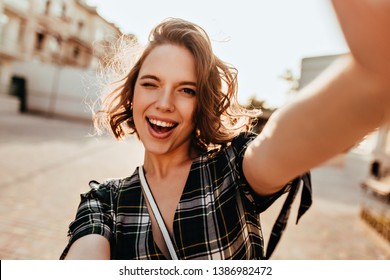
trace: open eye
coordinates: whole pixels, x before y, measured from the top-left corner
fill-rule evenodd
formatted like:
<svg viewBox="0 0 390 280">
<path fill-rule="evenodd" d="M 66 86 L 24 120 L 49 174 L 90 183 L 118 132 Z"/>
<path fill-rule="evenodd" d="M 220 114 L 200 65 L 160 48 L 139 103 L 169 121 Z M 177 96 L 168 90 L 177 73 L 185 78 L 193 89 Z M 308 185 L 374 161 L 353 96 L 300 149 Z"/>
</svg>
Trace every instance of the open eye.
<svg viewBox="0 0 390 280">
<path fill-rule="evenodd" d="M 182 91 L 187 94 L 193 96 L 197 95 L 196 94 L 196 91 L 190 88 L 183 88 Z"/>
</svg>

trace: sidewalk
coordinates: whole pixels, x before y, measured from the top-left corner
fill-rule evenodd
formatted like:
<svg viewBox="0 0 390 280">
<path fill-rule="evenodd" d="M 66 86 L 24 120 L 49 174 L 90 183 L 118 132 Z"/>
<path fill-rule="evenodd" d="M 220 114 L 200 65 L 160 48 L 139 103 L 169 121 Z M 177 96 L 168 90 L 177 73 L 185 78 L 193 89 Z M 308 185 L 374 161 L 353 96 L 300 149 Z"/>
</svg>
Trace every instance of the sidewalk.
<svg viewBox="0 0 390 280">
<path fill-rule="evenodd" d="M 125 142 L 117 142 L 111 136 L 97 137 L 88 136 L 93 132 L 91 124 L 73 122 L 30 115 L 0 112 L 0 259 L 58 259 L 67 241 L 67 225 L 73 220 L 79 200 L 79 194 L 89 190 L 88 183 L 91 179 L 102 180 L 109 177 L 120 177 L 130 175 L 136 166 L 142 163 L 143 151 L 142 145 L 133 137 Z M 296 209 L 292 209 L 291 218 L 284 235 L 272 259 L 390 259 L 390 253 L 380 240 L 376 240 L 358 217 L 360 194 L 360 187 L 355 175 L 361 173 L 360 166 L 324 166 L 313 171 L 314 201 L 312 208 L 302 219 L 297 227 L 295 223 Z M 270 211 L 262 216 L 266 239 L 283 199 L 272 206 Z"/>
</svg>

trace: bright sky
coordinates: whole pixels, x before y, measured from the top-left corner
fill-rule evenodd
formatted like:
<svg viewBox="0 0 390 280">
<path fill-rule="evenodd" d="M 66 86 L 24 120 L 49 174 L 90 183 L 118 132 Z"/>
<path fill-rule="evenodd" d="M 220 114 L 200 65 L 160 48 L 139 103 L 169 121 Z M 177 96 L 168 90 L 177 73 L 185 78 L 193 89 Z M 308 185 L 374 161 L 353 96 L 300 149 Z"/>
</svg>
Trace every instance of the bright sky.
<svg viewBox="0 0 390 280">
<path fill-rule="evenodd" d="M 127 0 L 87 0 L 89 4 L 97 7 L 99 14 L 120 27 L 122 32 L 135 34 L 141 43 L 146 43 L 148 34 L 152 28 L 162 20 L 168 17 L 179 17 L 196 23 L 204 28 L 212 39 L 214 51 L 221 59 L 234 65 L 239 70 L 239 100 L 244 105 L 250 97 L 254 95 L 259 99 L 265 100 L 267 105 L 273 107 L 278 107 L 286 101 L 289 84 L 279 77 L 288 69 L 292 70 L 295 76 L 300 77 L 300 62 L 303 57 L 337 54 L 348 50 L 331 5 L 330 0 L 200 0 L 193 1 L 173 0 L 131 1 Z"/>
</svg>

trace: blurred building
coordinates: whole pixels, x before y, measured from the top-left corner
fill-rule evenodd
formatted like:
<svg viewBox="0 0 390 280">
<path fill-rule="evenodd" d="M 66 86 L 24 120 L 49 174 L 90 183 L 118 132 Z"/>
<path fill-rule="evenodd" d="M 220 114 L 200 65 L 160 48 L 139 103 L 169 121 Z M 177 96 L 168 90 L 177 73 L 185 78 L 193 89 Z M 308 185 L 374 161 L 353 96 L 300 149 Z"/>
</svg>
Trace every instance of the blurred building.
<svg viewBox="0 0 390 280">
<path fill-rule="evenodd" d="M 25 89 L 30 100 L 39 92 L 42 96 L 45 89 L 45 84 L 40 85 L 37 80 L 41 83 L 52 84 L 49 91 L 52 96 L 59 83 L 61 73 L 53 74 L 60 69 L 67 69 L 69 73 L 74 72 L 73 77 L 79 76 L 84 72 L 97 68 L 103 57 L 111 52 L 112 42 L 116 41 L 122 34 L 119 28 L 106 20 L 98 14 L 96 8 L 86 4 L 85 0 L 0 0 L 0 96 L 5 96 L 9 92 L 19 94 Z M 35 103 L 37 104 L 42 101 L 43 97 Z M 66 83 L 72 83 L 71 79 Z"/>
<path fill-rule="evenodd" d="M 361 218 L 366 223 L 390 245 L 390 125 L 385 125 L 380 127 L 366 137 L 352 149 L 349 153 L 360 154 L 367 162 L 368 176 L 362 181 L 363 193 L 361 208 Z M 341 55 L 331 55 L 329 56 L 310 57 L 302 59 L 301 70 L 301 76 L 299 80 L 299 90 L 308 84 Z"/>
<path fill-rule="evenodd" d="M 353 151 L 365 154 L 369 156 L 371 161 L 370 168 L 370 172 L 372 176 L 378 179 L 390 176 L 390 131 L 389 126 L 382 126 L 366 137 L 354 147 Z M 329 55 L 327 56 L 308 57 L 302 59 L 301 66 L 301 75 L 299 79 L 299 83 L 298 90 L 301 89 L 307 85 L 319 75 L 341 55 Z"/>
</svg>

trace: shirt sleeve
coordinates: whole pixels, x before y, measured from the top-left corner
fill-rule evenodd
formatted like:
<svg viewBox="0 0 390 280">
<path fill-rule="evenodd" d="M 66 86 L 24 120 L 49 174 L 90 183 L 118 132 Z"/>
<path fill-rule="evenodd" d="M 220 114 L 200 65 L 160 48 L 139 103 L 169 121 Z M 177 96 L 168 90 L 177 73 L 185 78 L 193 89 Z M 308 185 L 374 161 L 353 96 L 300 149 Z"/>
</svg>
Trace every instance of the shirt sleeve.
<svg viewBox="0 0 390 280">
<path fill-rule="evenodd" d="M 278 192 L 269 196 L 261 197 L 254 192 L 245 178 L 242 167 L 243 158 L 246 150 L 249 144 L 256 136 L 256 134 L 247 132 L 248 133 L 242 133 L 233 140 L 231 146 L 235 154 L 236 174 L 242 191 L 246 197 L 254 206 L 256 211 L 259 213 L 263 212 L 267 209 L 281 196 L 286 193 L 288 193 L 285 201 L 277 219 L 273 227 L 267 249 L 265 258 L 269 258 L 273 252 L 287 224 L 291 207 L 294 201 L 300 187 L 302 187 L 301 198 L 296 223 L 297 223 L 302 216 L 310 207 L 312 203 L 312 192 L 311 177 L 309 172 L 297 177 L 288 183 Z"/>
<path fill-rule="evenodd" d="M 260 213 L 266 210 L 270 206 L 282 195 L 288 191 L 290 187 L 289 184 L 285 186 L 278 192 L 269 196 L 261 197 L 254 192 L 250 185 L 247 181 L 243 173 L 243 160 L 245 152 L 250 143 L 258 136 L 254 133 L 246 132 L 247 133 L 242 133 L 232 140 L 231 149 L 233 150 L 235 167 L 235 173 L 237 177 L 237 181 L 239 182 L 239 186 L 241 190 L 245 196 L 254 207 L 256 212 Z"/>
<path fill-rule="evenodd" d="M 97 185 L 95 181 L 91 181 L 90 185 L 92 189 L 88 192 L 81 195 L 81 201 L 78 208 L 75 219 L 74 221 L 70 223 L 68 232 L 69 240 L 68 244 L 61 255 L 60 259 L 64 259 L 66 256 L 72 244 L 81 237 L 91 234 L 98 234 L 103 236 L 110 241 L 113 234 L 114 226 L 114 197 L 114 183 L 109 181 Z"/>
<path fill-rule="evenodd" d="M 242 163 L 245 152 L 250 143 L 256 138 L 257 134 L 250 132 L 240 133 L 236 138 L 234 138 L 231 144 L 231 148 L 235 157 L 236 175 L 241 188 L 245 195 L 249 200 L 255 206 L 257 211 L 260 213 L 264 211 L 274 203 L 279 197 L 288 192 L 293 188 L 297 188 L 305 175 L 299 176 L 293 180 L 289 182 L 279 191 L 274 194 L 267 196 L 263 196 L 261 197 L 254 192 L 247 181 L 243 173 Z M 310 182 L 304 182 L 305 184 Z"/>
</svg>

